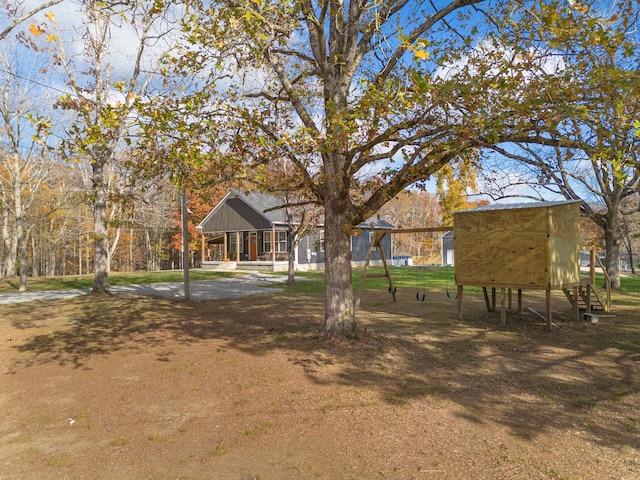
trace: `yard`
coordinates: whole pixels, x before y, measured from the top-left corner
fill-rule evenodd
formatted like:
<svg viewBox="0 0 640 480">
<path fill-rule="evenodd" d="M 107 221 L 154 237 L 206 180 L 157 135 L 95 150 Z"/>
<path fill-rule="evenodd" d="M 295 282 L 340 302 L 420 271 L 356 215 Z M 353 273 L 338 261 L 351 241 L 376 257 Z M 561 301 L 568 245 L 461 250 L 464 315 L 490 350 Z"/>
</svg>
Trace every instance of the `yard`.
<svg viewBox="0 0 640 480">
<path fill-rule="evenodd" d="M 322 284 L 317 274 L 281 293 L 234 300 L 185 303 L 159 298 L 123 295 L 0 306 L 0 479 L 401 479 L 636 479 L 640 472 L 640 293 L 618 293 L 614 298 L 615 318 L 603 318 L 597 323 L 571 321 L 571 306 L 561 294 L 554 295 L 554 330 L 549 334 L 534 314 L 509 315 L 504 329 L 495 314 L 487 314 L 481 294 L 465 293 L 465 320 L 457 322 L 455 303 L 446 297 L 447 276 L 431 281 L 412 278 L 410 271 L 397 277 L 398 302 L 394 304 L 380 280 L 369 283 L 357 316 L 364 333 L 358 342 L 330 344 L 319 337 L 323 314 Z M 543 295 L 525 292 L 525 306 L 542 307 Z M 415 299 L 424 292 L 424 303 Z"/>
</svg>

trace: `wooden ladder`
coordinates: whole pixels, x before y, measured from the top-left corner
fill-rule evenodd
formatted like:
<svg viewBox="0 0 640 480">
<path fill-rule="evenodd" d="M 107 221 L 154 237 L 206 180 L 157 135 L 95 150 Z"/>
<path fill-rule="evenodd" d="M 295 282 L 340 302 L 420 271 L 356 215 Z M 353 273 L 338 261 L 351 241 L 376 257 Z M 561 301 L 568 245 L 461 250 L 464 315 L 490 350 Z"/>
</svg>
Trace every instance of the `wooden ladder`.
<svg viewBox="0 0 640 480">
<path fill-rule="evenodd" d="M 585 285 L 581 285 L 578 289 L 578 299 L 574 297 L 574 288 L 563 288 L 563 291 L 573 306 L 576 301 L 578 302 L 578 308 L 584 310 L 588 310 L 587 306 L 590 306 L 590 313 L 594 311 L 609 312 L 607 302 L 603 302 L 603 295 L 601 291 L 593 285 L 589 288 Z"/>
</svg>

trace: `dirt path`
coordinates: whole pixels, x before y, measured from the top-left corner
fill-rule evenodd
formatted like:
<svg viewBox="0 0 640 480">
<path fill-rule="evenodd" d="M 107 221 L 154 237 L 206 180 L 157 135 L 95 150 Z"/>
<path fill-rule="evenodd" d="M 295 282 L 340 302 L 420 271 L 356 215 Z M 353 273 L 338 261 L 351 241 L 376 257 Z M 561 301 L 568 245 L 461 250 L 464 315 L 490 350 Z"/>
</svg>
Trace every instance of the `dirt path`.
<svg viewBox="0 0 640 480">
<path fill-rule="evenodd" d="M 241 277 L 223 278 L 211 280 L 190 281 L 190 295 L 192 300 L 214 300 L 245 297 L 255 295 L 263 295 L 267 293 L 264 287 L 272 287 L 271 293 L 276 293 L 280 291 L 277 287 L 286 281 L 286 277 L 275 275 L 263 274 L 256 272 L 251 272 Z M 114 294 L 152 295 L 178 300 L 184 299 L 184 284 L 180 282 L 145 284 L 121 286 L 111 286 L 110 291 Z M 72 290 L 39 291 L 9 294 L 0 294 L 0 305 L 30 302 L 38 300 L 44 301 L 69 298 L 91 293 L 91 289 L 70 289 Z"/>
</svg>

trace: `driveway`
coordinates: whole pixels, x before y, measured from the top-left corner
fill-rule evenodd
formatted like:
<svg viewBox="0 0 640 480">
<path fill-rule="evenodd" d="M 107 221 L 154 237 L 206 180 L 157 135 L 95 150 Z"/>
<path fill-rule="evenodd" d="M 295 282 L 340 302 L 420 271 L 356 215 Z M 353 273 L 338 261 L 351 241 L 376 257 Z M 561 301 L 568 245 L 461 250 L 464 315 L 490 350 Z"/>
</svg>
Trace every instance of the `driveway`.
<svg viewBox="0 0 640 480">
<path fill-rule="evenodd" d="M 276 293 L 282 290 L 276 286 L 286 283 L 286 276 L 263 274 L 256 272 L 251 272 L 241 277 L 194 281 L 190 282 L 190 292 L 191 300 L 209 300 L 235 298 Z M 110 286 L 110 292 L 116 294 L 132 294 L 155 295 L 173 299 L 184 299 L 184 282 L 146 284 L 122 286 Z M 0 304 L 22 303 L 37 300 L 49 300 L 73 297 L 91 293 L 91 289 L 74 289 L 76 290 L 39 291 L 9 294 L 0 294 Z"/>
</svg>

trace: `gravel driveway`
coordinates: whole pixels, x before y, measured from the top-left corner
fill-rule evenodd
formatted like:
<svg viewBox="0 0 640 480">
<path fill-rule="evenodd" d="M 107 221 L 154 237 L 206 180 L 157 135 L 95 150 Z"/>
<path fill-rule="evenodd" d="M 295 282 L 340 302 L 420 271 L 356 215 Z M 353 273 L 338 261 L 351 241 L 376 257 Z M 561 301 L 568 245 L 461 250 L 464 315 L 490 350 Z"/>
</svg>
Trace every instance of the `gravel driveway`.
<svg viewBox="0 0 640 480">
<path fill-rule="evenodd" d="M 255 272 L 251 272 L 241 277 L 194 281 L 190 282 L 190 292 L 191 300 L 210 300 L 230 298 L 237 298 L 254 295 L 261 295 L 279 292 L 281 289 L 273 286 L 284 284 L 287 276 L 263 274 Z M 121 286 L 110 286 L 110 292 L 116 294 L 133 294 L 156 295 L 174 299 L 184 299 L 183 282 L 147 284 Z M 37 300 L 48 300 L 72 297 L 90 293 L 92 289 L 73 289 L 75 290 L 39 291 L 10 294 L 0 294 L 0 304 L 22 303 Z"/>
</svg>

